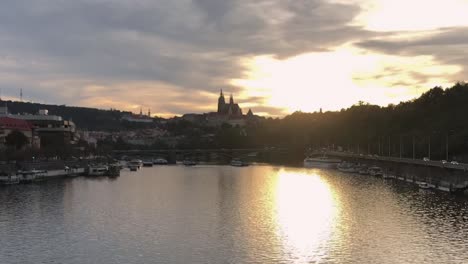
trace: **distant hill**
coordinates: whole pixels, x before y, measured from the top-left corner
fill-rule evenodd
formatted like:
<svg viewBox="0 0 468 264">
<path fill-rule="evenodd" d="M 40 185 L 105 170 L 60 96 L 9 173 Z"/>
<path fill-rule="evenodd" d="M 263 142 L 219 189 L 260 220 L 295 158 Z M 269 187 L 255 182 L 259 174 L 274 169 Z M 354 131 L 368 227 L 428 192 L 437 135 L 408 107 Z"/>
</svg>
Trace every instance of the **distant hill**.
<svg viewBox="0 0 468 264">
<path fill-rule="evenodd" d="M 36 114 L 41 109 L 47 109 L 50 115 L 56 115 L 61 116 L 65 119 L 69 120 L 70 119 L 75 123 L 80 130 L 101 130 L 114 131 L 123 129 L 121 119 L 123 115 L 130 114 L 130 112 L 115 110 L 105 110 L 93 108 L 79 107 L 60 105 L 52 105 L 26 102 L 8 101 L 1 101 L 0 105 L 7 105 L 9 112 L 13 114 L 24 113 Z"/>
</svg>

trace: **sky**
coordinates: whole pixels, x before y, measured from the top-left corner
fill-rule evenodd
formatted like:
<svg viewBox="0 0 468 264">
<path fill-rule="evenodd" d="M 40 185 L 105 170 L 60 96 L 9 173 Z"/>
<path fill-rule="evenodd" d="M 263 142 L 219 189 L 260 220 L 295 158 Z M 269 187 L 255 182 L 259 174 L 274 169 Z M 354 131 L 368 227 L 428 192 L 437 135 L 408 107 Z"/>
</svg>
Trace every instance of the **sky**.
<svg viewBox="0 0 468 264">
<path fill-rule="evenodd" d="M 188 113 L 199 113 L 215 111 L 220 88 L 228 95 L 232 93 L 246 113 L 250 107 L 256 114 L 271 116 L 283 116 L 295 111 L 340 110 L 361 101 L 382 105 L 410 100 L 435 86 L 449 87 L 456 82 L 468 80 L 468 0 L 222 0 L 3 0 L 0 10 L 0 86 L 2 99 L 18 100 L 22 88 L 23 100 L 41 103 L 96 107 L 103 109 L 114 108 L 136 112 L 150 110 L 155 115 L 166 117 Z"/>
</svg>

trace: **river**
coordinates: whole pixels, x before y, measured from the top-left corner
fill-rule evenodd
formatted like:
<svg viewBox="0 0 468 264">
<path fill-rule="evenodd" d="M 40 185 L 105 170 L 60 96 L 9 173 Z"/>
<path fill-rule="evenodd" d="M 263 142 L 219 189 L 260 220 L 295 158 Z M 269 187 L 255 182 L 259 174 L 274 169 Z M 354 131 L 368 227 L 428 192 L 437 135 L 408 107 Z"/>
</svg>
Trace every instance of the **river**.
<svg viewBox="0 0 468 264">
<path fill-rule="evenodd" d="M 468 263 L 468 199 L 436 191 L 420 190 L 413 185 L 392 180 L 342 173 L 338 171 L 257 165 L 241 168 L 226 166 L 167 166 L 144 168 L 137 172 L 123 171 L 119 178 L 89 178 L 57 179 L 29 185 L 0 186 L 0 263 L 91 263 L 112 264 L 119 263 L 318 263 Z"/>
</svg>

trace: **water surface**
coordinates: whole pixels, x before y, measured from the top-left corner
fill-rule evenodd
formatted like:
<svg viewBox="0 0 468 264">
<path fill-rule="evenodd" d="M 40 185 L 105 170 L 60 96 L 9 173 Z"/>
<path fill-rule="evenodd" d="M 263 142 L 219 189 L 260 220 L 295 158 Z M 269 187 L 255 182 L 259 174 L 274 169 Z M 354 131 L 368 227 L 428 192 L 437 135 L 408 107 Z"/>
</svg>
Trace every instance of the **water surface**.
<svg viewBox="0 0 468 264">
<path fill-rule="evenodd" d="M 57 179 L 36 184 L 0 187 L 0 263 L 211 263 L 468 263 L 468 203 L 466 199 L 435 191 L 421 191 L 412 185 L 394 181 L 324 170 L 265 166 L 238 168 L 227 166 L 163 166 L 143 169 L 138 172 L 122 171 L 122 176 L 116 179 L 94 178 Z"/>
</svg>

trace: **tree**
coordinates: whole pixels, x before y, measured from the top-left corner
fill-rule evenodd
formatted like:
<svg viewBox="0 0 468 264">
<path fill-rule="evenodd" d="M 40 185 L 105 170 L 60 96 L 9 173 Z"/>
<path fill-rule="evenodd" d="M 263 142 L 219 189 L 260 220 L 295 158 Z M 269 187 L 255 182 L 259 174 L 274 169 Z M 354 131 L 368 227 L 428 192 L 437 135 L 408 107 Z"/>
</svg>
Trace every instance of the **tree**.
<svg viewBox="0 0 468 264">
<path fill-rule="evenodd" d="M 10 134 L 7 135 L 6 140 L 6 145 L 8 146 L 15 147 L 15 149 L 20 149 L 22 148 L 29 143 L 29 141 L 27 137 L 21 132 L 17 130 L 15 130 L 10 133 Z"/>
</svg>

